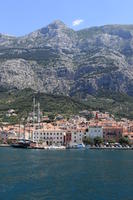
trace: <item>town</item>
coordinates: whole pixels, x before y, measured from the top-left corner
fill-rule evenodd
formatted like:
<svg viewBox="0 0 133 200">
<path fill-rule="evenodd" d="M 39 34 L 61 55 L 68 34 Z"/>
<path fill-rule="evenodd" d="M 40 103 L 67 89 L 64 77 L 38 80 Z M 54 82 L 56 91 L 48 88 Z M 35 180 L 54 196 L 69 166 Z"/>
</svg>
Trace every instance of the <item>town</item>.
<svg viewBox="0 0 133 200">
<path fill-rule="evenodd" d="M 128 148 L 132 146 L 133 142 L 133 121 L 123 118 L 119 121 L 115 120 L 115 117 L 107 112 L 103 113 L 99 111 L 90 111 L 86 110 L 80 111 L 78 115 L 71 116 L 68 120 L 61 115 L 57 115 L 53 121 L 50 121 L 48 116 L 43 115 L 43 114 L 40 110 L 40 103 L 35 104 L 35 98 L 33 101 L 33 112 L 29 116 L 25 124 L 18 124 L 12 125 L 7 123 L 3 124 L 0 128 L 0 140 L 1 146 L 8 145 L 15 143 L 16 144 L 20 140 L 30 141 L 30 148 L 48 148 L 52 147 L 57 148 L 57 147 L 61 148 L 82 148 L 86 146 L 93 148 L 110 148 L 114 147 L 121 148 L 123 147 Z M 9 109 L 6 116 L 15 116 L 16 114 L 14 109 Z M 88 116 L 92 116 L 89 119 Z"/>
</svg>

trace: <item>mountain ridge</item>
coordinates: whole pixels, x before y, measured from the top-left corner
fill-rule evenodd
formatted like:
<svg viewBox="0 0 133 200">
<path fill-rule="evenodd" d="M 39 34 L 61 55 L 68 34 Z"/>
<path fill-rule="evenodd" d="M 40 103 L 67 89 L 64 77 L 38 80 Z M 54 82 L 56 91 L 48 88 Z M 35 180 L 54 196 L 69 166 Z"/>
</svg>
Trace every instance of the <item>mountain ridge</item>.
<svg viewBox="0 0 133 200">
<path fill-rule="evenodd" d="M 7 36 L 0 34 L 0 87 L 24 89 L 29 87 L 34 90 L 52 94 L 61 94 L 69 96 L 75 96 L 79 98 L 89 98 L 89 95 L 93 95 L 97 94 L 99 90 L 106 90 L 124 93 L 133 96 L 133 25 L 108 25 L 97 27 L 93 27 L 76 31 L 68 27 L 61 20 L 57 20 L 44 27 L 24 36 L 18 37 Z"/>
</svg>

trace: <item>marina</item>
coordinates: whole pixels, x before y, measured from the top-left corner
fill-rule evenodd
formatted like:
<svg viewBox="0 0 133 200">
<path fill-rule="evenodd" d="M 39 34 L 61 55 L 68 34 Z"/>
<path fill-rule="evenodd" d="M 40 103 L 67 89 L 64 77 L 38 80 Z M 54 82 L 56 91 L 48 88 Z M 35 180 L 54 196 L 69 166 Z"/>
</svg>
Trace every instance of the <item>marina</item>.
<svg viewBox="0 0 133 200">
<path fill-rule="evenodd" d="M 33 108 L 32 112 L 28 114 L 26 119 L 22 120 L 26 122 L 24 124 L 20 121 L 18 125 L 8 126 L 11 127 L 7 132 L 8 125 L 1 127 L 0 136 L 1 142 L 0 147 L 8 147 L 10 146 L 14 148 L 34 149 L 49 150 L 54 150 L 77 149 L 86 149 L 90 150 L 94 149 L 99 150 L 133 150 L 133 139 L 132 134 L 133 126 L 132 121 L 126 120 L 118 122 L 114 119 L 114 116 L 108 114 L 110 113 L 101 113 L 98 111 L 93 111 L 93 117 L 89 120 L 85 117 L 76 115 L 67 120 L 60 115 L 56 115 L 58 116 L 50 122 L 48 121 L 43 122 L 44 118 L 40 107 L 40 103 L 33 96 Z M 89 111 L 84 111 L 83 113 L 89 114 Z M 15 112 L 11 108 L 10 113 Z"/>
</svg>

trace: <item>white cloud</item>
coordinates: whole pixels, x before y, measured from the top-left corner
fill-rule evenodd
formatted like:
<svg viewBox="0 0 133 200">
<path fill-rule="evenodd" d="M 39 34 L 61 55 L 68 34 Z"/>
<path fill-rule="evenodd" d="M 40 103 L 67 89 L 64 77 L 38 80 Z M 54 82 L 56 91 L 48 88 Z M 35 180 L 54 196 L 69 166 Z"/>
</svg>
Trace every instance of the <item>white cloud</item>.
<svg viewBox="0 0 133 200">
<path fill-rule="evenodd" d="M 77 26 L 81 24 L 84 20 L 82 19 L 77 19 L 73 21 L 72 24 L 73 26 Z"/>
</svg>

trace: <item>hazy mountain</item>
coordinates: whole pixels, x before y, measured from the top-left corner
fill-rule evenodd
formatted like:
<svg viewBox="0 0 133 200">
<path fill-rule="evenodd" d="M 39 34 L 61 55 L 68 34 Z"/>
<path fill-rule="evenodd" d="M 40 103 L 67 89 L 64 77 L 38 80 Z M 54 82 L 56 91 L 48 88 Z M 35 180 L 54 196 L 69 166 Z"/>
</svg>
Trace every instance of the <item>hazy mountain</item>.
<svg viewBox="0 0 133 200">
<path fill-rule="evenodd" d="M 45 27 L 22 37 L 13 37 L 0 34 L 0 86 L 7 88 L 16 88 L 21 89 L 26 88 L 30 88 L 44 92 L 55 94 L 61 94 L 73 96 L 77 95 L 84 98 L 91 94 L 95 94 L 100 91 L 109 91 L 126 93 L 133 96 L 133 25 L 109 25 L 98 27 L 94 27 L 77 31 L 75 31 L 69 28 L 61 21 L 57 20 Z"/>
</svg>

